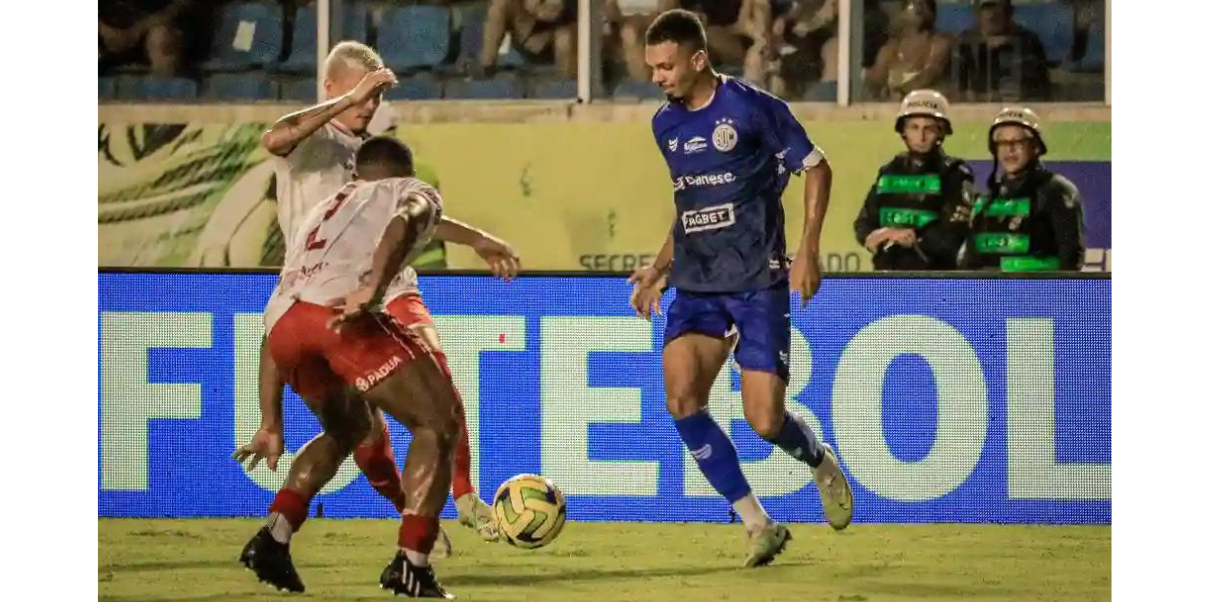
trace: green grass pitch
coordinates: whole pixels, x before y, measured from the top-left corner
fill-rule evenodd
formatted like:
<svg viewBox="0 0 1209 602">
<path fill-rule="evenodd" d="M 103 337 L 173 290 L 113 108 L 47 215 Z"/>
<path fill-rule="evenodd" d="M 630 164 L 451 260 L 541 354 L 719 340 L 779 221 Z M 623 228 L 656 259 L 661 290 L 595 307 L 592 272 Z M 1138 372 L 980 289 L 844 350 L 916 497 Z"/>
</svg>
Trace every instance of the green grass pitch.
<svg viewBox="0 0 1209 602">
<path fill-rule="evenodd" d="M 451 521 L 443 522 L 453 541 L 456 556 L 436 562 L 438 577 L 461 601 L 592 602 L 667 600 L 676 602 L 805 600 L 847 602 L 1052 600 L 1066 602 L 1110 599 L 1111 528 L 1106 526 L 906 525 L 853 525 L 841 534 L 817 524 L 790 524 L 794 539 L 772 565 L 758 569 L 741 569 L 745 547 L 739 525 L 569 522 L 556 543 L 531 552 L 479 541 L 473 532 Z M 99 519 L 99 600 L 174 601 L 281 600 L 285 596 L 260 583 L 236 561 L 239 551 L 261 522 L 253 519 Z M 397 521 L 312 519 L 294 539 L 291 551 L 308 591 L 297 599 L 343 601 L 391 599 L 376 586 L 379 573 L 394 554 Z"/>
</svg>

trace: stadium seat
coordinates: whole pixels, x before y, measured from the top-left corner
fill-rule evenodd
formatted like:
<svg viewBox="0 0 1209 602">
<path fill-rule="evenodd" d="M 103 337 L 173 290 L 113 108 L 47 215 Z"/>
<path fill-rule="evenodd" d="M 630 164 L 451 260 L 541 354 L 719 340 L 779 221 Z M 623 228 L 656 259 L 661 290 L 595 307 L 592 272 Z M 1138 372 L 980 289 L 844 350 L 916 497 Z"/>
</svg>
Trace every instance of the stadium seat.
<svg viewBox="0 0 1209 602">
<path fill-rule="evenodd" d="M 340 39 L 356 40 L 368 42 L 369 36 L 370 11 L 366 3 L 360 0 L 343 0 L 342 7 L 340 28 L 341 34 Z"/>
<path fill-rule="evenodd" d="M 835 102 L 838 96 L 838 81 L 829 81 L 827 82 L 816 82 L 810 85 L 805 91 L 801 99 L 802 101 L 821 102 Z"/>
<path fill-rule="evenodd" d="M 523 70 L 532 65 L 532 61 L 527 56 L 516 48 L 513 39 L 509 33 L 505 38 L 506 43 L 499 53 L 497 61 L 497 67 L 505 69 L 518 69 Z M 479 46 L 483 46 L 481 40 Z"/>
<path fill-rule="evenodd" d="M 316 102 L 317 98 L 317 86 L 315 78 L 304 78 L 302 79 L 293 79 L 281 82 L 279 86 L 279 96 L 280 100 L 310 103 Z"/>
<path fill-rule="evenodd" d="M 1105 61 L 1106 37 L 1103 22 L 1096 21 L 1089 30 L 1083 56 L 1075 65 L 1075 71 L 1097 73 L 1104 71 Z"/>
<path fill-rule="evenodd" d="M 1052 63 L 1061 63 L 1069 58 L 1074 42 L 1074 9 L 1072 5 L 1062 2 L 1045 2 L 1036 4 L 1021 4 L 1015 8 L 1015 21 L 1038 35 L 1045 50 L 1048 61 Z"/>
<path fill-rule="evenodd" d="M 457 49 L 457 58 L 444 70 L 460 73 L 466 73 L 471 66 L 478 64 L 482 47 L 484 26 L 487 8 L 487 2 L 476 2 L 462 6 L 454 6 L 453 11 Z"/>
<path fill-rule="evenodd" d="M 386 92 L 385 98 L 391 100 L 432 100 L 441 98 L 441 84 L 433 74 L 428 72 L 419 72 L 412 75 L 401 75 L 399 84 Z"/>
<path fill-rule="evenodd" d="M 446 7 L 423 5 L 387 8 L 383 13 L 378 31 L 377 45 L 385 63 L 394 70 L 404 71 L 435 66 L 443 62 L 450 52 L 450 11 Z"/>
<path fill-rule="evenodd" d="M 974 27 L 976 23 L 974 10 L 969 2 L 943 2 L 939 4 L 936 25 L 937 30 L 955 35 L 967 29 Z"/>
<path fill-rule="evenodd" d="M 316 7 L 313 3 L 296 9 L 294 16 L 293 32 L 289 55 L 285 61 L 274 67 L 275 71 L 284 73 L 301 74 L 314 73 L 317 65 L 317 18 Z"/>
<path fill-rule="evenodd" d="M 211 57 L 200 66 L 207 72 L 247 70 L 272 65 L 279 60 L 283 44 L 283 18 L 281 5 L 275 4 L 246 2 L 229 5 L 223 8 L 219 17 L 219 23 L 212 42 Z"/>
<path fill-rule="evenodd" d="M 649 81 L 635 81 L 627 80 L 622 82 L 614 89 L 613 94 L 614 99 L 625 100 L 654 99 L 661 99 L 665 97 L 663 91 L 656 85 Z"/>
<path fill-rule="evenodd" d="M 499 99 L 506 98 L 517 99 L 523 97 L 523 87 L 519 78 L 515 74 L 507 73 L 499 73 L 493 79 L 479 80 L 469 80 L 459 79 L 448 82 L 445 89 L 445 98 L 450 99 Z"/>
<path fill-rule="evenodd" d="M 293 33 L 288 57 L 280 64 L 275 66 L 274 70 L 281 73 L 300 74 L 311 74 L 315 72 L 317 64 L 317 12 L 314 3 L 297 8 L 294 14 Z M 332 41 L 333 45 L 338 39 L 368 40 L 368 9 L 364 3 L 346 0 L 342 5 L 340 28 L 343 34 Z"/>
<path fill-rule="evenodd" d="M 551 79 L 541 78 L 532 82 L 528 96 L 529 98 L 540 99 L 558 99 L 577 100 L 578 96 L 578 84 L 577 80 L 571 79 Z"/>
<path fill-rule="evenodd" d="M 263 73 L 231 74 L 220 74 L 210 75 L 203 83 L 202 90 L 202 96 L 207 99 L 227 101 L 246 101 L 273 100 L 277 98 L 277 87 L 275 83 L 267 79 Z"/>
<path fill-rule="evenodd" d="M 170 77 L 146 76 L 142 77 L 133 77 L 122 97 L 134 100 L 152 100 L 156 101 L 171 100 L 191 100 L 196 98 L 198 94 L 198 88 L 196 82 L 188 78 Z"/>
<path fill-rule="evenodd" d="M 98 81 L 99 85 L 99 91 L 98 98 L 101 100 L 111 100 L 116 99 L 118 95 L 117 90 L 117 82 L 116 78 L 110 77 L 99 77 Z"/>
</svg>

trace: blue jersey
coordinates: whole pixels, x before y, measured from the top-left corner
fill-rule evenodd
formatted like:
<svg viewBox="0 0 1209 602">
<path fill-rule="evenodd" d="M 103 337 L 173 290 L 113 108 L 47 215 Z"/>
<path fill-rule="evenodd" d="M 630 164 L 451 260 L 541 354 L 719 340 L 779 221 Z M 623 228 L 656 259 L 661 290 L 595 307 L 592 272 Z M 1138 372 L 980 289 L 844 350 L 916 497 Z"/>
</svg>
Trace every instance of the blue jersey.
<svg viewBox="0 0 1209 602">
<path fill-rule="evenodd" d="M 669 284 L 683 290 L 698 292 L 736 292 L 760 290 L 785 281 L 789 264 L 785 254 L 785 223 L 781 197 L 791 171 L 796 174 L 822 157 L 784 101 L 739 79 L 722 75 L 713 99 L 704 107 L 691 112 L 678 102 L 667 102 L 653 117 L 651 129 L 669 167 L 678 219 L 674 229 L 674 253 Z"/>
</svg>

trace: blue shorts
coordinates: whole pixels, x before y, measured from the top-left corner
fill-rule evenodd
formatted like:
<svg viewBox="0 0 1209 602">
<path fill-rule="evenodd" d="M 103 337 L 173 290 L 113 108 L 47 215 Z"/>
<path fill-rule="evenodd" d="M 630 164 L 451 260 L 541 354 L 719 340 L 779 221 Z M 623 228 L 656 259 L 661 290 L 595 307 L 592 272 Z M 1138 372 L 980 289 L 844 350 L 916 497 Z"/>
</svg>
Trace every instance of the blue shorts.
<svg viewBox="0 0 1209 602">
<path fill-rule="evenodd" d="M 739 342 L 734 354 L 737 362 L 742 369 L 776 373 L 788 382 L 789 372 L 790 324 L 790 296 L 787 284 L 782 283 L 762 290 L 738 293 L 696 293 L 679 290 L 668 311 L 664 339 L 664 345 L 687 333 L 696 333 L 723 339 L 731 327 L 735 326 L 739 334 Z"/>
</svg>

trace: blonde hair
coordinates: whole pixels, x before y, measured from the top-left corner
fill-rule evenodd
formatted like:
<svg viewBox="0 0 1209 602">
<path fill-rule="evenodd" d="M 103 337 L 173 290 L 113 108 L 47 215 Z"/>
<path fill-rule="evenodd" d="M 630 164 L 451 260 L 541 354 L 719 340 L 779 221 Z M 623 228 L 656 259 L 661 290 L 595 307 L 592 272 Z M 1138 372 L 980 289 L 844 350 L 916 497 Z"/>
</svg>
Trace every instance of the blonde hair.
<svg viewBox="0 0 1209 602">
<path fill-rule="evenodd" d="M 383 68 L 383 61 L 377 52 L 365 44 L 355 41 L 342 41 L 332 48 L 325 62 L 324 76 L 330 79 L 342 69 L 352 67 L 362 68 L 368 71 L 373 71 Z"/>
</svg>

